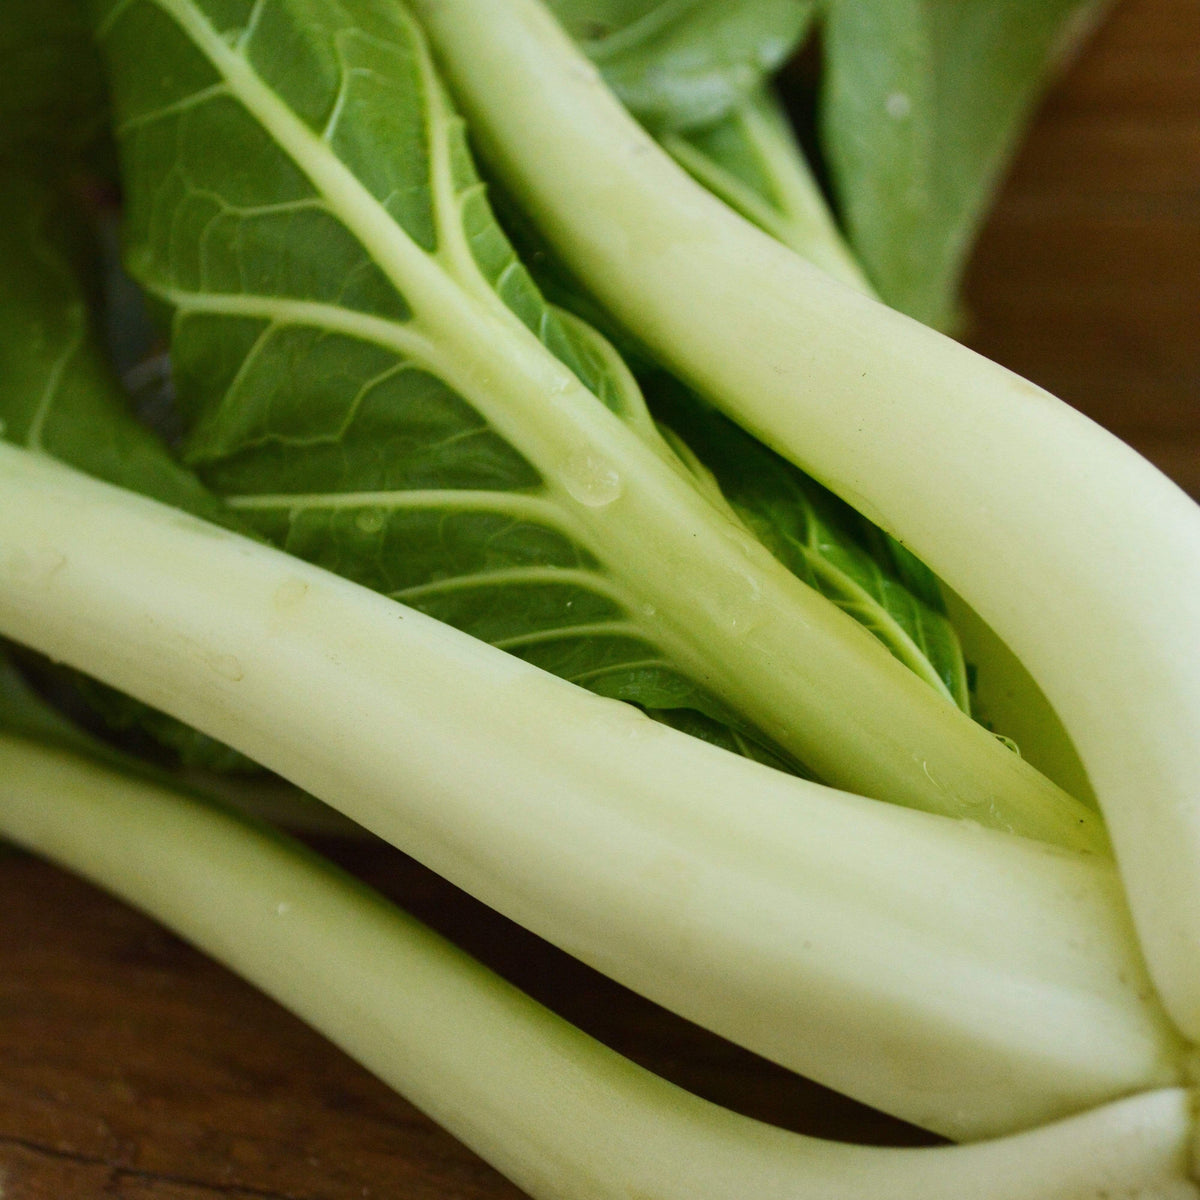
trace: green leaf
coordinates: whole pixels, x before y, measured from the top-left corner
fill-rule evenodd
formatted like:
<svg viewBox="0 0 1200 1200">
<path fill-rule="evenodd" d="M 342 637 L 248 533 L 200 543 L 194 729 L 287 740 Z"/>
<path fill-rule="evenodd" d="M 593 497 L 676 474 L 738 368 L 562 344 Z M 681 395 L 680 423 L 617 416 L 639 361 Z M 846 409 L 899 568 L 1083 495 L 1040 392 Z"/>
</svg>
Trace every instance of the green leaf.
<svg viewBox="0 0 1200 1200">
<path fill-rule="evenodd" d="M 965 712 L 971 711 L 967 673 L 957 634 L 946 615 L 936 578 L 907 548 L 877 530 L 841 500 L 763 446 L 675 382 L 662 376 L 645 384 L 656 412 L 697 456 L 740 517 L 791 571 L 858 621 L 910 669 Z"/>
<path fill-rule="evenodd" d="M 600 0 L 549 0 L 548 5 L 630 110 L 652 131 L 684 130 L 719 120 L 784 64 L 806 33 L 815 5 L 807 0 Z"/>
<path fill-rule="evenodd" d="M 1063 42 L 1078 22 L 1097 6 L 1092 0 L 830 0 L 823 32 L 825 59 L 821 120 L 824 149 L 849 237 L 874 286 L 888 303 L 933 326 L 952 326 L 960 275 L 987 205 Z"/>
<path fill-rule="evenodd" d="M 681 670 L 653 610 L 606 560 L 606 547 L 581 533 L 573 512 L 606 504 L 609 470 L 585 448 L 562 456 L 558 426 L 575 419 L 554 397 L 615 412 L 635 439 L 669 461 L 630 372 L 598 333 L 546 304 L 495 221 L 466 148 L 461 121 L 449 106 L 416 25 L 390 0 L 125 0 L 100 6 L 99 34 L 111 64 L 128 203 L 126 236 L 130 268 L 151 295 L 173 310 L 171 345 L 187 461 L 252 529 L 281 548 L 421 610 L 595 692 L 656 710 L 688 707 L 751 732 Z M 548 351 L 591 391 L 567 389 L 561 365 L 545 397 L 513 373 L 513 356 L 539 364 Z M 533 414 L 520 421 L 505 404 L 510 400 Z"/>
<path fill-rule="evenodd" d="M 11 169 L 0 180 L 0 355 L 0 434 L 8 441 L 53 456 L 85 472 L 217 522 L 231 523 L 224 506 L 205 490 L 193 474 L 174 461 L 160 440 L 134 417 L 96 335 L 92 300 L 99 291 L 91 233 L 77 212 L 52 187 L 33 176 Z"/>
<path fill-rule="evenodd" d="M 102 67 L 79 0 L 4 0 L 0 16 L 0 155 L 33 156 L 44 162 L 71 157 L 95 140 L 105 128 L 107 110 Z"/>
</svg>

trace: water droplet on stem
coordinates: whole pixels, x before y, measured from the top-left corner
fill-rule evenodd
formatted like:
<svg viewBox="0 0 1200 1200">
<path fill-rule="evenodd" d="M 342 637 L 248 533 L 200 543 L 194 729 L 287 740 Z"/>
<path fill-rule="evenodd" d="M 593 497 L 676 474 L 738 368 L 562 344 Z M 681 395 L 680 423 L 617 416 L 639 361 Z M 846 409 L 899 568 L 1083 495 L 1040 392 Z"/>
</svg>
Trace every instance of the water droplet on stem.
<svg viewBox="0 0 1200 1200">
<path fill-rule="evenodd" d="M 619 472 L 607 459 L 590 449 L 575 451 L 567 460 L 563 467 L 562 481 L 564 488 L 573 499 L 588 507 L 597 508 L 613 503 L 622 494 L 623 482 Z"/>
</svg>

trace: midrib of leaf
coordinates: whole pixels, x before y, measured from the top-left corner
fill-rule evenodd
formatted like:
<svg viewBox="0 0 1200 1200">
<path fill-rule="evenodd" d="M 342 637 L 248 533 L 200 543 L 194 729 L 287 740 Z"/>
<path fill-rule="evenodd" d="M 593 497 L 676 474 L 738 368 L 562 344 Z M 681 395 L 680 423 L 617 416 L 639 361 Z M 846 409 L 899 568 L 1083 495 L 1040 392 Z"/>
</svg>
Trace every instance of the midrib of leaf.
<svg viewBox="0 0 1200 1200">
<path fill-rule="evenodd" d="M 550 583 L 594 590 L 626 610 L 633 608 L 633 600 L 611 579 L 589 571 L 560 567 L 520 567 L 457 575 L 397 590 L 388 594 L 393 598 L 402 601 L 414 601 L 428 596 L 441 595 L 483 587 L 525 585 Z"/>
<path fill-rule="evenodd" d="M 318 134 L 309 129 L 259 76 L 239 49 L 247 43 L 244 34 L 235 47 L 226 42 L 188 0 L 150 0 L 171 16 L 211 63 L 236 98 L 308 178 L 318 196 L 356 238 L 415 314 L 405 324 L 324 303 L 269 296 L 206 293 L 157 288 L 157 293 L 181 313 L 194 311 L 260 318 L 273 323 L 307 325 L 369 341 L 424 367 L 470 400 L 489 424 L 527 451 L 543 473 L 549 495 L 562 502 L 564 485 L 554 471 L 571 445 L 587 444 L 594 425 L 587 412 L 600 407 L 599 420 L 613 434 L 611 415 L 598 405 L 561 404 L 568 395 L 583 393 L 593 399 L 572 372 L 544 349 L 481 275 L 463 235 L 458 217 L 462 198 L 454 190 L 446 136 L 429 137 L 439 249 L 431 255 L 414 243 Z M 485 349 L 499 332 L 509 344 L 510 364 L 533 375 L 523 387 L 502 389 L 509 404 L 499 403 L 482 383 L 495 369 Z M 424 54 L 428 96 L 438 98 L 429 124 L 454 119 Z M 596 561 L 606 561 L 595 532 L 581 523 L 569 533 Z M 574 505 L 546 503 L 539 523 L 562 529 Z M 528 398 L 548 394 L 557 398 L 552 417 L 543 403 Z M 529 409 L 513 413 L 512 399 L 523 391 Z M 494 493 L 490 507 L 502 514 L 507 510 L 502 493 Z M 676 646 L 669 657 L 688 657 Z M 667 635 L 660 626 L 654 640 L 660 642 Z M 626 429 L 632 440 L 646 441 Z"/>
<path fill-rule="evenodd" d="M 456 190 L 451 139 L 457 124 L 422 46 L 418 51 L 424 82 L 434 236 L 430 250 L 416 243 L 334 149 L 329 139 L 338 126 L 328 118 L 315 133 L 251 65 L 247 30 L 228 43 L 190 0 L 147 0 L 170 18 L 211 65 L 222 82 L 206 94 L 224 92 L 248 114 L 308 181 L 315 194 L 312 202 L 337 219 L 404 301 L 410 315 L 398 321 L 342 308 L 341 303 L 149 285 L 182 318 L 189 313 L 258 319 L 270 327 L 308 327 L 374 344 L 408 365 L 423 368 L 469 402 L 489 426 L 521 450 L 544 478 L 542 497 L 516 501 L 538 526 L 559 530 L 598 566 L 584 587 L 603 596 L 613 594 L 611 550 L 572 490 L 575 477 L 564 477 L 564 466 L 597 444 L 599 459 L 633 466 L 622 453 L 631 448 L 653 492 L 670 452 L 655 444 L 653 427 L 617 377 L 622 418 L 609 411 L 502 298 L 505 276 L 489 284 L 466 236 L 462 210 L 480 184 Z M 695 658 L 695 651 L 660 619 L 650 621 L 653 632 L 631 616 L 627 623 L 579 629 L 567 622 L 545 637 L 509 639 L 509 648 L 519 652 L 548 643 L 613 640 L 613 660 L 576 671 L 565 666 L 559 673 L 582 684 L 648 670 L 675 673 Z M 477 493 L 472 504 L 457 489 L 440 497 L 448 511 L 472 508 L 506 517 L 514 514 L 514 502 L 508 492 Z M 327 495 L 275 497 L 281 509 L 352 507 Z M 655 606 L 626 599 L 625 612 L 656 612 Z M 632 584 L 642 573 L 628 565 L 615 576 Z M 402 508 L 402 496 L 371 497 Z M 604 363 L 605 347 L 585 338 Z M 436 505 L 439 499 L 428 493 L 413 500 Z M 659 684 L 633 684 L 641 694 Z M 241 510 L 268 507 L 245 500 Z M 505 271 L 522 269 L 514 258 Z M 238 209 L 214 196 L 227 211 Z M 549 312 L 539 317 L 543 334 Z M 696 692 L 701 708 L 711 704 Z"/>
<path fill-rule="evenodd" d="M 298 300 L 290 297 L 268 296 L 246 293 L 218 293 L 154 287 L 155 294 L 181 313 L 197 312 L 260 319 L 273 324 L 311 326 L 324 329 L 377 345 L 432 370 L 441 370 L 443 355 L 431 337 L 418 325 L 401 323 L 327 302 Z"/>
<path fill-rule="evenodd" d="M 620 463 L 628 492 L 664 495 L 661 454 L 653 467 L 646 452 L 653 444 L 598 403 L 566 365 L 554 358 L 484 277 L 473 256 L 462 221 L 462 206 L 472 190 L 456 192 L 450 151 L 454 117 L 426 58 L 418 58 L 426 73 L 423 90 L 435 234 L 432 251 L 417 245 L 335 150 L 330 140 L 337 122 L 325 117 L 321 133 L 314 132 L 250 64 L 245 29 L 235 44 L 227 42 L 189 0 L 147 0 L 169 16 L 211 64 L 230 94 L 310 182 L 317 199 L 349 232 L 405 301 L 412 318 L 397 320 L 343 308 L 338 302 L 300 300 L 276 296 L 161 288 L 158 293 L 182 315 L 193 312 L 257 319 L 269 325 L 309 327 L 373 344 L 439 378 L 472 404 L 486 423 L 524 452 L 542 475 L 546 492 L 535 523 L 562 531 L 568 517 L 579 517 L 567 536 L 597 563 L 596 581 L 614 574 L 638 592 L 648 568 L 646 545 L 613 547 L 589 512 L 579 509 L 562 465 L 584 448 L 603 462 Z M 663 667 L 669 661 L 683 663 L 687 672 L 707 671 L 708 649 L 695 646 L 664 603 L 662 615 L 642 635 L 655 654 L 625 666 Z M 274 499 L 278 509 L 348 508 L 352 505 L 290 495 Z M 477 506 L 504 516 L 511 510 L 507 492 L 479 493 Z M 395 496 L 376 496 L 377 507 L 417 507 Z M 443 498 L 446 509 L 464 508 L 461 492 Z"/>
<path fill-rule="evenodd" d="M 501 649 L 507 650 L 536 645 L 569 637 L 582 637 L 622 636 L 637 637 L 641 635 L 641 630 L 631 621 L 607 621 L 549 627 L 535 631 L 495 640 L 492 644 Z"/>
</svg>

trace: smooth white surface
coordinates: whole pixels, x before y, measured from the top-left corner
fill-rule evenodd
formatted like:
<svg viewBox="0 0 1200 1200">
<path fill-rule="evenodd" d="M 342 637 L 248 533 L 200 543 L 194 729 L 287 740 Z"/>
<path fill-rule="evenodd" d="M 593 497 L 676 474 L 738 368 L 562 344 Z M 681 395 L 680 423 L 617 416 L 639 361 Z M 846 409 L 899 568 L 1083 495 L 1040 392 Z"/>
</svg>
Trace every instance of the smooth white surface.
<svg viewBox="0 0 1200 1200">
<path fill-rule="evenodd" d="M 389 840 L 495 908 L 662 1004 L 769 1057 L 908 1119 L 964 1138 L 1024 1127 L 1136 1090 L 1178 1082 L 1181 1049 L 1147 983 L 1112 864 L 951 820 L 881 804 L 788 777 L 658 725 L 626 705 L 596 697 L 348 581 L 37 456 L 0 444 L 0 630 L 169 712 L 240 749 Z"/>
</svg>

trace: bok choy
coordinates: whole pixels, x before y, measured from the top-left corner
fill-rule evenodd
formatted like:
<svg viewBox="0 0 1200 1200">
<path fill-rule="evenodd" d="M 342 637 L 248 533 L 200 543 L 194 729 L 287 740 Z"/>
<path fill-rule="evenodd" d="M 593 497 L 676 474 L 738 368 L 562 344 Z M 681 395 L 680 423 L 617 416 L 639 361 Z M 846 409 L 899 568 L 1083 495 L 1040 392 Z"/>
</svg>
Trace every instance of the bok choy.
<svg viewBox="0 0 1200 1200">
<path fill-rule="evenodd" d="M 912 675 L 858 626 L 797 580 L 702 486 L 656 430 L 632 377 L 597 333 L 545 305 L 493 218 L 418 28 L 395 6 L 266 6 L 260 22 L 210 17 L 201 6 L 183 1 L 108 5 L 98 25 L 112 67 L 115 127 L 124 165 L 129 265 L 145 289 L 172 312 L 171 346 L 180 410 L 188 426 L 184 458 L 251 528 L 297 555 L 331 568 L 606 695 L 658 710 L 687 708 L 840 787 L 1093 849 L 1105 841 L 1092 815 Z M 181 64 L 164 78 L 161 61 Z"/>
<path fill-rule="evenodd" d="M 588 64 L 536 0 L 487 3 L 468 21 L 457 3 L 417 0 L 420 12 L 491 160 L 559 253 L 599 298 L 685 380 L 778 452 L 796 462 L 915 551 L 999 633 L 1037 677 L 1071 732 L 1104 807 L 1146 951 L 1173 1016 L 1185 1030 L 1200 1033 L 1200 884 L 1200 813 L 1196 808 L 1192 754 L 1200 715 L 1200 675 L 1175 647 L 1192 645 L 1200 620 L 1200 522 L 1193 502 L 1134 452 L 1043 391 L 823 274 L 740 220 L 693 185 L 587 70 Z M 514 84 L 536 72 L 549 80 L 559 101 L 550 109 Z M 980 530 L 986 530 L 989 553 L 979 553 Z M 1114 587 L 1115 563 L 1128 563 Z"/>
<path fill-rule="evenodd" d="M 989 1200 L 1134 1194 L 1176 1200 L 1197 1194 L 1185 1180 L 1192 1115 L 1187 1091 L 1177 1088 L 1147 1092 L 1028 1132 L 966 1146 L 914 1149 L 858 1147 L 788 1133 L 719 1108 L 661 1080 L 580 1033 L 366 889 L 279 836 L 190 797 L 75 756 L 0 734 L 0 822 L 7 835 L 104 885 L 153 914 L 286 1004 L 496 1165 L 535 1197 L 585 1196 L 608 1200 L 640 1193 L 672 1200 L 738 1200 L 747 1194 L 781 1200 L 804 1193 L 840 1200 L 890 1195 L 955 1200 L 965 1194 Z"/>
<path fill-rule="evenodd" d="M 38 101 L 30 140 L 0 143 L 0 434 L 0 633 L 17 645 L 0 691 L 0 832 L 138 902 L 302 1013 L 539 1196 L 742 1195 L 1081 1197 L 1117 1189 L 1186 1196 L 1196 1009 L 1194 750 L 1200 725 L 1200 676 L 1175 648 L 1196 632 L 1200 522 L 1193 505 L 1125 449 L 1031 386 L 871 298 L 893 286 L 870 249 L 871 216 L 844 199 L 848 248 L 766 82 L 815 17 L 809 4 L 612 6 L 495 0 L 95 0 L 89 15 L 112 95 L 102 101 L 88 72 Z M 707 1028 L 873 1106 L 974 1147 L 901 1152 L 832 1147 L 713 1110 L 599 1048 L 281 838 L 200 801 L 127 755 L 147 737 L 184 760 L 273 770 L 580 959 Z M 970 679 L 940 578 L 1011 644 L 1065 722 L 1054 781 L 973 716 Z M 1071 5 L 1059 5 L 1029 38 L 1007 96 L 977 118 L 994 136 L 978 176 L 945 189 L 927 235 L 948 249 L 898 302 L 943 324 L 980 201 Z M 144 320 L 118 302 L 78 184 L 108 170 L 100 123 L 112 123 L 125 263 L 165 340 L 169 395 L 136 414 L 101 330 Z M 838 72 L 871 42 L 837 3 L 817 12 Z M 939 63 L 957 63 L 986 22 L 973 4 L 935 36 Z M 0 15 L 0 46 L 36 44 L 33 8 Z M 593 1119 L 629 1150 L 610 1171 L 580 1132 Z M 57 694 L 95 730 L 133 725 L 133 738 L 83 735 L 44 698 Z M 66 3 L 60 50 L 96 63 Z M 470 1025 L 472 1039 L 450 1047 L 430 1024 Z M 845 136 L 838 187 L 858 186 Z M 487 197 L 495 176 L 512 241 Z"/>
</svg>

